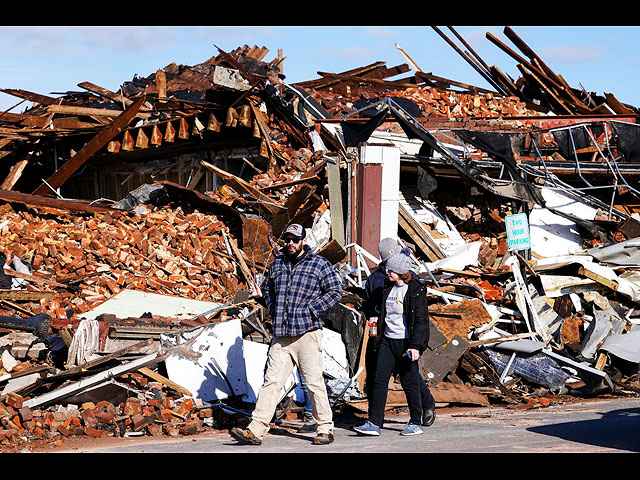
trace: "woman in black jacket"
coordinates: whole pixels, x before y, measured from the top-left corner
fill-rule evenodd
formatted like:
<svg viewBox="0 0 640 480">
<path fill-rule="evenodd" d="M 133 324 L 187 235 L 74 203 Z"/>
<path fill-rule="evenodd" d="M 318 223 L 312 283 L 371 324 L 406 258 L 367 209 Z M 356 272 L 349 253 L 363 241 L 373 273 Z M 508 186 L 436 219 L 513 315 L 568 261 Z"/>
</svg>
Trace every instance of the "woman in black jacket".
<svg viewBox="0 0 640 480">
<path fill-rule="evenodd" d="M 426 288 L 411 273 L 412 262 L 406 255 L 399 253 L 389 257 L 386 264 L 387 274 L 392 283 L 384 290 L 378 326 L 379 337 L 372 337 L 377 355 L 375 381 L 369 402 L 369 413 L 367 422 L 354 428 L 357 432 L 368 435 L 379 435 L 384 418 L 389 379 L 393 373 L 397 372 L 409 406 L 410 420 L 402 435 L 414 435 L 424 433 L 421 427 L 422 419 L 422 404 L 420 392 L 420 383 L 424 381 L 419 374 L 418 360 L 427 347 L 429 338 L 429 326 Z"/>
</svg>

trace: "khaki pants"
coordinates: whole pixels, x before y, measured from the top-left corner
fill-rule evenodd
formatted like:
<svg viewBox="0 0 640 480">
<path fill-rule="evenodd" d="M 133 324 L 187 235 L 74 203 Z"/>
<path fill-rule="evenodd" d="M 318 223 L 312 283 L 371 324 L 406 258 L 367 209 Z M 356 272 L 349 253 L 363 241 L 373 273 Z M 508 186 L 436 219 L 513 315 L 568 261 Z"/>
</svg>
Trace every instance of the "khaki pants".
<svg viewBox="0 0 640 480">
<path fill-rule="evenodd" d="M 282 389 L 295 364 L 304 378 L 308 389 L 314 417 L 318 423 L 317 433 L 331 433 L 333 429 L 332 413 L 322 373 L 323 369 L 322 360 L 322 330 L 318 329 L 296 337 L 286 338 L 273 338 L 269 351 L 264 382 L 258 394 L 255 408 L 252 414 L 252 420 L 248 427 L 259 439 L 266 434 L 278 403 L 282 394 Z"/>
</svg>

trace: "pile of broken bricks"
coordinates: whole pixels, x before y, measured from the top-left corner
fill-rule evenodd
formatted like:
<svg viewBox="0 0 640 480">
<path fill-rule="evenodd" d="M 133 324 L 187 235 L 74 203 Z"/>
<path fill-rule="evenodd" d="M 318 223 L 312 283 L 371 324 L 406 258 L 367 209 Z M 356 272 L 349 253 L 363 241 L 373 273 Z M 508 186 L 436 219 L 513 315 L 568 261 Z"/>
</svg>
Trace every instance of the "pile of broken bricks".
<svg viewBox="0 0 640 480">
<path fill-rule="evenodd" d="M 130 437 L 142 435 L 163 436 L 195 435 L 209 428 L 224 428 L 234 424 L 243 416 L 237 413 L 227 413 L 221 409 L 200 406 L 192 398 L 168 394 L 162 383 L 148 380 L 145 376 L 138 373 L 133 373 L 119 378 L 119 381 L 129 383 L 132 388 L 144 393 L 144 395 L 129 397 L 119 404 L 114 405 L 111 401 L 104 400 L 93 402 L 87 401 L 77 405 L 72 404 L 60 405 L 45 409 L 29 407 L 21 395 L 14 393 L 8 393 L 0 404 L 0 445 L 20 445 L 23 438 L 32 441 L 49 439 L 60 444 L 59 438 L 82 435 L 89 437 Z"/>
</svg>

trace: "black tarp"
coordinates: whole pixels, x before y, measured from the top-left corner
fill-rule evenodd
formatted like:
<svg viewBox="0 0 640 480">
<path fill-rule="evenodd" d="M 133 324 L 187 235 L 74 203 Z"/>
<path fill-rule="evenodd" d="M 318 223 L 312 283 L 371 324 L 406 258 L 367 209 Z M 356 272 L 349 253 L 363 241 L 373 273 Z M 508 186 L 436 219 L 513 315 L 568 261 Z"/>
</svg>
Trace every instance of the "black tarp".
<svg viewBox="0 0 640 480">
<path fill-rule="evenodd" d="M 640 162 L 640 126 L 623 122 L 610 122 L 609 124 L 618 137 L 617 141 L 619 149 L 623 155 L 622 161 L 627 162 Z"/>
</svg>

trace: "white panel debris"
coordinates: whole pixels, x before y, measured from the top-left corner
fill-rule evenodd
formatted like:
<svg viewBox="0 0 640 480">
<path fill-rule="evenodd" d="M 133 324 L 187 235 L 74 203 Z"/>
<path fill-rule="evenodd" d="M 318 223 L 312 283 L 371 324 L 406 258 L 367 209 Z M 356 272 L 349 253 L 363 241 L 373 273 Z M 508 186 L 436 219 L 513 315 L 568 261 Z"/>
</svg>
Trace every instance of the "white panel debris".
<svg viewBox="0 0 640 480">
<path fill-rule="evenodd" d="M 103 314 L 112 314 L 120 318 L 139 317 L 146 313 L 167 317 L 173 317 L 179 319 L 191 319 L 220 305 L 219 303 L 201 301 L 183 297 L 129 290 L 123 290 L 97 307 L 83 314 L 85 319 L 94 319 Z"/>
<path fill-rule="evenodd" d="M 212 324 L 187 331 L 183 330 L 176 334 L 161 334 L 161 343 L 164 348 L 183 346 L 182 349 L 172 349 L 170 354 L 165 360 L 168 378 L 190 391 L 194 397 L 207 401 L 226 399 L 232 396 L 245 396 L 248 392 L 247 378 L 243 350 L 241 321 L 237 319 Z"/>
</svg>

